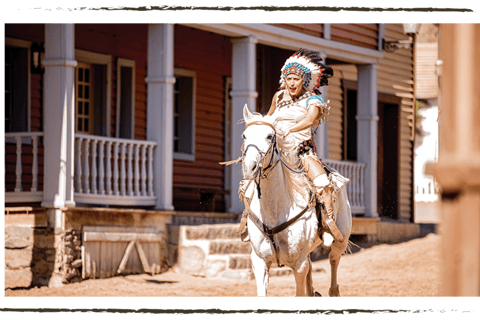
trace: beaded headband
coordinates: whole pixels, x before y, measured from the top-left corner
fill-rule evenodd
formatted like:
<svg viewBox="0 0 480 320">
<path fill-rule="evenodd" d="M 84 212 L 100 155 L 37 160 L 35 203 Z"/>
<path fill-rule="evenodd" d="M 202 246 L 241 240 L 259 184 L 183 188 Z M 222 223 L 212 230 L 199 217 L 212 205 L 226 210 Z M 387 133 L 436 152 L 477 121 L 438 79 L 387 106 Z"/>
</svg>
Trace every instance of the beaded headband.
<svg viewBox="0 0 480 320">
<path fill-rule="evenodd" d="M 333 77 L 333 69 L 321 63 L 323 59 L 316 54 L 306 50 L 307 49 L 300 49 L 293 55 L 287 59 L 281 70 L 280 85 L 282 89 L 285 88 L 285 80 L 288 74 L 295 74 L 299 76 L 303 79 L 303 88 L 308 92 L 319 93 L 318 89 L 322 86 L 328 85 L 328 78 Z"/>
</svg>

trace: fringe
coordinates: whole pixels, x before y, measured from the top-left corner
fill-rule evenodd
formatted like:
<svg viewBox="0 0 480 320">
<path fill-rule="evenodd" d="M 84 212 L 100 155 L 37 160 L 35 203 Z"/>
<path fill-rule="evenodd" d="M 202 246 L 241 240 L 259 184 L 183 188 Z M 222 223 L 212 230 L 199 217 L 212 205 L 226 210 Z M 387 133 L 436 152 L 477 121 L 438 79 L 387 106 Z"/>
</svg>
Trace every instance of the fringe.
<svg viewBox="0 0 480 320">
<path fill-rule="evenodd" d="M 226 165 L 226 166 L 234 164 L 241 162 L 242 162 L 243 158 L 243 156 L 242 156 L 235 160 L 232 160 L 224 162 L 219 162 L 220 165 Z"/>
</svg>

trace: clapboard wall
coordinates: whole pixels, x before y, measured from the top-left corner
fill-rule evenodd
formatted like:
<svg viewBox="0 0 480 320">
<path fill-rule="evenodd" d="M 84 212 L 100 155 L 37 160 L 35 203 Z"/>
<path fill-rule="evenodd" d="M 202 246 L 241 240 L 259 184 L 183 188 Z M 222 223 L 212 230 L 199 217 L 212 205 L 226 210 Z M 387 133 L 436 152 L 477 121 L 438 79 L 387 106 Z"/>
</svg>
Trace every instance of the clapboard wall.
<svg viewBox="0 0 480 320">
<path fill-rule="evenodd" d="M 111 55 L 112 59 L 111 84 L 110 136 L 115 137 L 116 133 L 117 89 L 117 66 L 116 62 L 118 58 L 130 59 L 135 61 L 135 106 L 134 139 L 146 140 L 146 84 L 145 86 L 148 34 L 148 25 L 144 24 L 75 24 L 75 48 L 93 52 Z"/>
<path fill-rule="evenodd" d="M 402 49 L 392 53 L 385 53 L 383 58 L 379 59 L 378 76 L 378 93 L 396 97 L 400 102 L 399 161 L 399 207 L 398 220 L 410 220 L 413 213 L 412 208 L 413 194 L 413 133 L 415 100 L 414 93 L 414 83 L 413 79 L 414 73 L 412 50 Z M 336 160 L 344 160 L 344 99 L 344 91 L 343 82 L 347 80 L 353 82 L 357 82 L 357 69 L 355 65 L 347 64 L 332 65 L 336 75 L 329 80 L 328 95 L 331 107 L 328 125 L 328 143 L 329 159 Z M 396 25 L 386 24 L 385 29 L 385 38 L 389 40 L 405 39 L 402 25 Z"/>
<path fill-rule="evenodd" d="M 173 203 L 176 210 L 182 210 L 199 211 L 202 207 L 200 190 L 206 188 L 219 191 L 220 193 L 215 195 L 215 211 L 223 211 L 223 196 L 220 192 L 224 189 L 224 167 L 218 163 L 224 161 L 225 91 L 225 84 L 226 78 L 231 76 L 232 44 L 229 37 L 211 33 L 179 25 L 175 25 L 174 61 L 175 67 L 195 71 L 196 81 L 195 156 L 194 161 L 174 160 L 173 184 L 174 188 Z M 233 123 L 239 119 L 232 119 Z"/>
</svg>

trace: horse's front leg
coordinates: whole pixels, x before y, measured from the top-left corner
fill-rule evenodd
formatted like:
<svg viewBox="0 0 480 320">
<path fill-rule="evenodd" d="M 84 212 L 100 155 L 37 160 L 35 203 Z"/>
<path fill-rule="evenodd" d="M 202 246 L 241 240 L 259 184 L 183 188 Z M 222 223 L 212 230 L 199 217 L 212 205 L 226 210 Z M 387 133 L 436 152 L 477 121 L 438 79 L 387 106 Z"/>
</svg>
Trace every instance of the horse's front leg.
<svg viewBox="0 0 480 320">
<path fill-rule="evenodd" d="M 296 283 L 296 296 L 302 296 L 313 295 L 313 291 L 311 275 L 311 263 L 309 258 L 305 254 L 301 254 L 299 258 L 295 264 L 293 269 Z M 307 284 L 309 287 L 311 288 L 307 288 Z M 306 278 L 309 277 L 309 279 Z"/>
<path fill-rule="evenodd" d="M 336 296 L 340 296 L 340 292 L 339 287 L 337 281 L 337 271 L 340 261 L 342 253 L 345 251 L 347 244 L 348 238 L 342 243 L 335 241 L 332 245 L 331 250 L 329 254 L 329 260 L 331 268 L 331 286 L 329 290 L 329 296 L 331 297 Z"/>
<path fill-rule="evenodd" d="M 257 290 L 257 296 L 266 296 L 268 287 L 269 277 L 269 273 L 270 265 L 261 258 L 256 254 L 255 250 L 252 250 L 251 255 L 252 266 L 254 274 L 256 280 Z"/>
</svg>

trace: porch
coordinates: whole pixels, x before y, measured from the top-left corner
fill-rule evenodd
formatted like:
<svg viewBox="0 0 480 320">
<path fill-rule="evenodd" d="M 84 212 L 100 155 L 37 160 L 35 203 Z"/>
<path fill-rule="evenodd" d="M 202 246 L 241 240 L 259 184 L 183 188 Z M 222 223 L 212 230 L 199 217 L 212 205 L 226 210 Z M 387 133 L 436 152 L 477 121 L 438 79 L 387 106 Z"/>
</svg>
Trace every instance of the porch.
<svg viewBox="0 0 480 320">
<path fill-rule="evenodd" d="M 75 133 L 74 174 L 73 179 L 75 204 L 95 205 L 136 206 L 153 206 L 156 202 L 156 197 L 153 186 L 154 175 L 153 173 L 154 153 L 157 143 L 150 141 L 127 139 L 111 138 Z M 43 177 L 44 171 L 43 132 L 5 133 L 5 144 L 15 145 L 15 155 L 10 154 L 6 149 L 6 173 L 12 175 L 7 168 L 13 163 L 15 168 L 14 172 L 15 178 L 14 182 L 7 178 L 5 189 L 5 203 L 29 203 L 42 202 L 44 198 L 43 188 L 43 178 L 39 183 L 39 177 Z M 11 185 L 14 184 L 13 191 Z"/>
<path fill-rule="evenodd" d="M 74 203 L 81 205 L 150 207 L 156 205 L 156 194 L 153 186 L 155 177 L 153 167 L 155 162 L 154 151 L 157 146 L 156 142 L 141 140 L 113 138 L 75 133 L 74 172 L 73 178 L 74 192 Z M 13 183 L 13 172 L 9 173 L 11 178 L 6 180 L 5 193 L 5 203 L 11 204 L 18 203 L 37 203 L 43 201 L 43 179 L 38 179 L 43 176 L 43 132 L 38 132 L 5 133 L 5 143 L 15 147 L 15 155 L 6 152 L 7 158 L 6 166 L 10 166 L 14 163 L 14 174 L 15 178 Z M 346 187 L 353 214 L 362 216 L 365 212 L 365 195 L 364 176 L 365 164 L 348 161 L 337 161 L 328 159 L 323 161 L 351 180 Z M 204 211 L 213 211 L 214 206 L 206 203 Z M 211 196 L 209 201 L 215 201 Z M 226 197 L 230 194 L 225 192 Z"/>
</svg>

